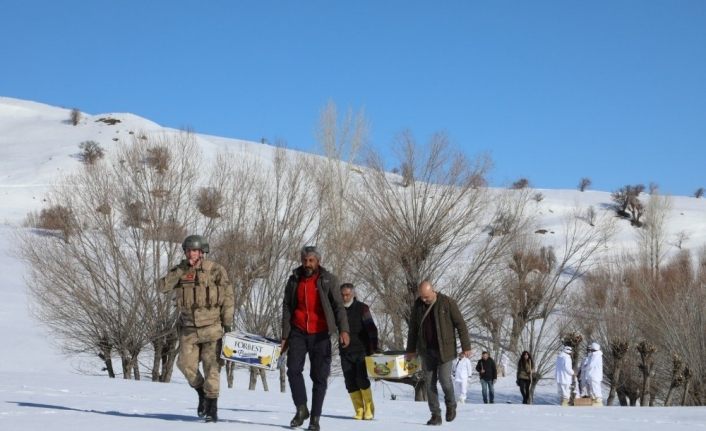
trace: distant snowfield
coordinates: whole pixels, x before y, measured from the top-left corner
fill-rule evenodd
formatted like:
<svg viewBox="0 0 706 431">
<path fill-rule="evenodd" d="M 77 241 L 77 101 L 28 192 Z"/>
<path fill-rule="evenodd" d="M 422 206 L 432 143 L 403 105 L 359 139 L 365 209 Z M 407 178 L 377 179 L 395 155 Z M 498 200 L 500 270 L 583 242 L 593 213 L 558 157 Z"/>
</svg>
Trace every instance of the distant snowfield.
<svg viewBox="0 0 706 431">
<path fill-rule="evenodd" d="M 208 429 L 286 429 L 294 411 L 289 392 L 280 394 L 277 373 L 270 374 L 270 392 L 248 391 L 246 371 L 237 373 L 235 389 L 227 389 L 224 377 L 219 402 L 219 424 L 200 425 L 195 413 L 196 394 L 184 381 L 178 370 L 174 370 L 174 382 L 169 384 L 111 379 L 102 375 L 99 362 L 91 358 L 67 358 L 58 350 L 58 345 L 31 316 L 23 275 L 27 272 L 14 254 L 16 229 L 28 211 L 39 209 L 46 192 L 59 176 L 77 167 L 78 143 L 87 140 L 96 140 L 109 150 L 116 142 L 113 138 L 130 139 L 130 132 L 160 133 L 163 129 L 154 123 L 130 114 L 104 114 L 85 117 L 80 126 L 66 124 L 70 110 L 24 101 L 0 97 L 0 201 L 0 245 L 0 273 L 4 275 L 0 288 L 0 326 L 3 336 L 0 360 L 0 430 L 49 430 L 62 431 L 90 429 L 102 431 Z M 706 407 L 692 408 L 602 408 L 560 407 L 556 405 L 555 386 L 551 380 L 538 388 L 537 405 L 524 406 L 512 376 L 499 379 L 496 389 L 496 405 L 482 405 L 477 381 L 470 386 L 469 404 L 460 405 L 457 420 L 443 425 L 445 429 L 493 431 L 498 430 L 706 430 Z M 376 404 L 376 419 L 372 422 L 351 420 L 352 408 L 341 377 L 335 375 L 331 380 L 321 424 L 323 430 L 391 430 L 424 429 L 429 413 L 426 403 L 415 403 L 409 386 L 377 382 L 373 387 Z M 549 231 L 544 237 L 559 236 L 563 216 L 577 205 L 584 207 L 592 205 L 600 212 L 610 201 L 610 193 L 593 191 L 582 193 L 571 190 L 541 190 L 546 199 L 534 205 L 539 227 Z M 684 246 L 695 249 L 706 243 L 706 200 L 675 196 L 669 224 L 670 234 L 686 230 L 690 235 Z M 222 150 L 265 159 L 271 159 L 273 147 L 245 141 L 198 135 L 206 159 Z M 621 230 L 609 247 L 616 249 L 628 246 L 634 239 L 634 230 L 621 221 Z M 119 118 L 123 123 L 111 126 L 94 121 L 104 117 Z M 390 400 L 392 392 L 398 399 Z"/>
</svg>

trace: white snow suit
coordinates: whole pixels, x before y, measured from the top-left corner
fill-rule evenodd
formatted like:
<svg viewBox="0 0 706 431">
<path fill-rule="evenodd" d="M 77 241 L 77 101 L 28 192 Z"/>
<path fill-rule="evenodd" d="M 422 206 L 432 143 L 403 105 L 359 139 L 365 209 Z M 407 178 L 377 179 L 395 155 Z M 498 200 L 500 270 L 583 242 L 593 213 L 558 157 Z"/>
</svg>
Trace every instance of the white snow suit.
<svg viewBox="0 0 706 431">
<path fill-rule="evenodd" d="M 574 374 L 572 367 L 572 360 L 569 354 L 562 351 L 557 356 L 555 367 L 555 376 L 561 401 L 568 401 L 570 397 L 570 386 L 571 386 Z"/>
<path fill-rule="evenodd" d="M 602 400 L 602 389 L 601 385 L 603 378 L 603 364 L 602 351 L 598 350 L 592 352 L 589 357 L 589 360 L 587 368 L 587 378 L 590 397 L 595 400 Z"/>
<path fill-rule="evenodd" d="M 471 361 L 465 357 L 457 358 L 454 362 L 452 371 L 455 396 L 457 401 L 461 403 L 465 403 L 468 386 L 468 381 L 472 373 L 472 368 Z"/>
</svg>

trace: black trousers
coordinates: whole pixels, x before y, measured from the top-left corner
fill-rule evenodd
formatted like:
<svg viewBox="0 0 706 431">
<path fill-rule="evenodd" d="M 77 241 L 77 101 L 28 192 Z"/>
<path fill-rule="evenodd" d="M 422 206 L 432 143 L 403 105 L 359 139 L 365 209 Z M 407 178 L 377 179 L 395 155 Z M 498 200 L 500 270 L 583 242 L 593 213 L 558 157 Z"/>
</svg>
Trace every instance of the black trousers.
<svg viewBox="0 0 706 431">
<path fill-rule="evenodd" d="M 330 374 L 331 358 L 331 341 L 328 333 L 306 334 L 294 327 L 290 333 L 288 340 L 287 374 L 294 404 L 298 406 L 307 404 L 307 396 L 303 373 L 306 356 L 308 353 L 310 364 L 310 377 L 312 381 L 312 397 L 311 416 L 320 416 L 327 388 L 327 380 Z"/>
<path fill-rule="evenodd" d="M 365 352 L 342 352 L 340 357 L 342 370 L 347 391 L 350 393 L 369 388 L 371 384 L 369 380 L 365 363 Z"/>
<path fill-rule="evenodd" d="M 523 404 L 529 404 L 530 390 L 530 380 L 528 379 L 518 379 L 520 391 L 523 399 Z"/>
</svg>

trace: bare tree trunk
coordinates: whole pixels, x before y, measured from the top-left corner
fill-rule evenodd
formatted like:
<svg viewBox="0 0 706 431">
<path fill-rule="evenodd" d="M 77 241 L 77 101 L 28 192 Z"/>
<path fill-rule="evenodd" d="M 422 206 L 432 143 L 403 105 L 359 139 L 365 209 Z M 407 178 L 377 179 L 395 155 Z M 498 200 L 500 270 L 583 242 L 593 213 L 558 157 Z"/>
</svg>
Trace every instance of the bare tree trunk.
<svg viewBox="0 0 706 431">
<path fill-rule="evenodd" d="M 665 398 L 664 402 L 664 406 L 669 406 L 673 392 L 673 391 L 675 387 L 674 385 L 670 385 L 670 387 Z"/>
<path fill-rule="evenodd" d="M 161 375 L 161 368 L 162 360 L 164 356 L 163 351 L 164 347 L 164 343 L 161 341 L 156 341 L 152 343 L 153 349 L 153 362 L 151 374 L 151 379 L 154 383 L 160 381 Z"/>
<path fill-rule="evenodd" d="M 161 364 L 162 368 L 159 381 L 166 383 L 170 382 L 174 366 L 178 352 L 178 337 L 175 330 L 172 336 L 168 337 L 166 345 L 163 348 L 162 360 Z"/>
<path fill-rule="evenodd" d="M 98 355 L 103 361 L 105 365 L 105 370 L 108 372 L 109 378 L 115 378 L 115 374 L 112 361 L 111 354 L 111 347 L 106 345 L 101 346 L 102 351 Z"/>
<path fill-rule="evenodd" d="M 617 394 L 619 401 L 620 406 L 627 406 L 629 405 L 627 397 L 624 391 L 623 391 L 619 389 L 617 390 Z"/>
<path fill-rule="evenodd" d="M 622 365 L 623 367 L 622 361 L 616 361 L 615 368 L 614 367 L 613 377 L 611 378 L 609 394 L 606 406 L 610 406 L 615 399 L 617 386 L 621 376 L 622 370 Z"/>
<path fill-rule="evenodd" d="M 650 373 L 645 373 L 643 376 L 642 391 L 640 399 L 640 405 L 644 407 L 644 406 L 648 406 L 648 397 L 650 389 L 651 383 L 651 378 Z"/>
<path fill-rule="evenodd" d="M 682 396 L 681 405 L 682 406 L 686 406 L 687 404 L 688 395 L 690 387 L 690 380 L 686 380 L 685 384 L 684 385 L 684 391 Z"/>
<path fill-rule="evenodd" d="M 390 316 L 393 323 L 393 341 L 395 347 L 404 346 L 405 341 L 402 334 L 403 320 L 399 314 L 394 313 Z"/>
<path fill-rule="evenodd" d="M 130 379 L 132 374 L 132 363 L 130 357 L 125 354 L 121 354 L 121 360 L 123 379 Z"/>
<path fill-rule="evenodd" d="M 653 371 L 654 360 L 653 359 L 653 355 L 656 351 L 656 346 L 644 340 L 638 344 L 637 349 L 640 354 L 641 362 L 639 367 L 643 377 L 642 387 L 640 399 L 640 405 L 644 407 L 648 405 L 648 397 L 651 392 L 651 382 Z"/>
</svg>

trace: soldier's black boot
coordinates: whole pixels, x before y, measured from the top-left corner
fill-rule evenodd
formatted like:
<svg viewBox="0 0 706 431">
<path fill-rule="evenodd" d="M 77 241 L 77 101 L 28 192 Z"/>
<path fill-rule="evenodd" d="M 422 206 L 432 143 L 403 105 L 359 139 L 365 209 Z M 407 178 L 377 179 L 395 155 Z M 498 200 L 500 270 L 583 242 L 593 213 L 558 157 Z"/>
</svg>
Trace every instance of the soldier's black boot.
<svg viewBox="0 0 706 431">
<path fill-rule="evenodd" d="M 320 431 L 319 421 L 320 417 L 318 416 L 312 416 L 309 422 L 309 425 L 307 429 L 309 431 Z"/>
<path fill-rule="evenodd" d="M 198 417 L 204 417 L 205 413 L 205 397 L 203 389 L 203 387 L 198 387 L 200 388 L 195 388 L 198 394 L 198 400 L 197 413 Z"/>
<path fill-rule="evenodd" d="M 218 422 L 217 409 L 217 398 L 206 398 L 206 405 L 205 422 Z"/>
<path fill-rule="evenodd" d="M 309 411 L 305 403 L 304 405 L 297 406 L 296 414 L 291 421 L 290 424 L 291 427 L 298 427 L 302 425 L 307 418 L 309 418 Z"/>
</svg>

